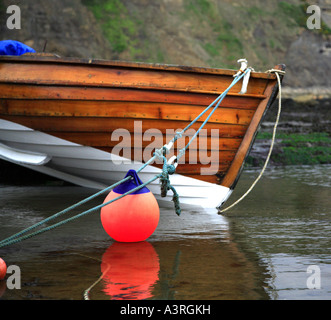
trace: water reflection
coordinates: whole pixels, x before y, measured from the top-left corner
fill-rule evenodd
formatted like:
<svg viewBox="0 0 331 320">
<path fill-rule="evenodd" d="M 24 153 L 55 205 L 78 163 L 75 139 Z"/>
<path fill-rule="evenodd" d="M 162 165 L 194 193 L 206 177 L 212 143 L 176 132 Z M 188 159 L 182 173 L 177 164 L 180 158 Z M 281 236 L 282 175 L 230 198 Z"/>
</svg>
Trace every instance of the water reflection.
<svg viewBox="0 0 331 320">
<path fill-rule="evenodd" d="M 2 248 L 0 254 L 8 263 L 18 265 L 22 271 L 22 288 L 18 290 L 6 290 L 4 281 L 0 282 L 0 300 L 31 299 L 82 299 L 82 293 L 100 277 L 100 265 L 104 276 L 90 291 L 91 300 L 108 299 L 201 300 L 250 299 L 330 299 L 331 293 L 331 220 L 330 210 L 331 206 L 331 165 L 314 167 L 275 168 L 266 171 L 264 176 L 247 198 L 224 217 L 211 212 L 184 210 L 179 218 L 172 209 L 162 209 L 159 226 L 148 242 L 136 243 L 112 243 L 110 247 L 109 236 L 104 232 L 98 215 L 89 215 L 80 220 L 11 247 Z M 92 191 L 76 187 L 22 187 L 0 186 L 0 236 L 4 238 L 73 204 L 90 195 Z M 230 203 L 234 201 L 248 189 L 258 172 L 251 170 L 243 173 Z M 307 280 L 310 275 L 306 269 L 315 264 L 320 268 L 321 289 L 311 289 L 307 287 Z M 87 205 L 82 211 L 91 207 Z M 95 205 L 99 204 L 96 198 Z"/>
<path fill-rule="evenodd" d="M 102 258 L 101 271 L 103 274 L 103 291 L 113 299 L 116 300 L 137 300 L 146 299 L 152 297 L 152 292 L 153 286 L 159 279 L 159 258 L 154 248 L 150 243 L 145 241 L 146 242 L 128 243 L 123 243 L 115 242 L 107 249 Z"/>
<path fill-rule="evenodd" d="M 331 195 L 331 165 L 323 165 L 323 166 L 274 168 L 266 171 L 262 183 L 256 185 L 255 189 L 245 201 L 245 206 L 238 206 L 232 211 L 230 229 L 235 238 L 236 243 L 246 251 L 255 251 L 259 257 L 259 264 L 265 266 L 270 276 L 268 281 L 267 292 L 271 299 L 330 299 L 331 287 L 330 249 L 331 245 L 331 226 L 330 221 Z M 320 289 L 310 289 L 307 285 L 307 281 L 310 275 L 307 271 L 308 267 L 316 265 L 321 271 L 321 277 L 322 285 Z M 255 176 L 257 172 L 251 172 L 244 175 L 240 183 L 245 184 Z"/>
<path fill-rule="evenodd" d="M 0 298 L 3 296 L 6 290 L 6 284 L 5 280 L 0 280 Z"/>
</svg>

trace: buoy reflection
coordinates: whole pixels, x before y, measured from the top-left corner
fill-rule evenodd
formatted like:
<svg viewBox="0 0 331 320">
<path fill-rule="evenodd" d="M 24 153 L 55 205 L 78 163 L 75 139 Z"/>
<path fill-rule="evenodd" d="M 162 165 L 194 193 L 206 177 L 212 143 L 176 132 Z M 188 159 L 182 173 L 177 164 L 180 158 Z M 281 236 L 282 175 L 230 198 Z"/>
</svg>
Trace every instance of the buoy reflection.
<svg viewBox="0 0 331 320">
<path fill-rule="evenodd" d="M 0 299 L 6 291 L 6 284 L 5 280 L 0 280 Z"/>
<path fill-rule="evenodd" d="M 153 246 L 149 243 L 144 241 L 145 242 L 125 243 L 115 242 L 107 249 L 102 258 L 101 271 L 103 274 L 104 292 L 115 300 L 140 300 L 152 297 L 152 292 L 153 286 L 159 278 L 159 258 Z"/>
</svg>

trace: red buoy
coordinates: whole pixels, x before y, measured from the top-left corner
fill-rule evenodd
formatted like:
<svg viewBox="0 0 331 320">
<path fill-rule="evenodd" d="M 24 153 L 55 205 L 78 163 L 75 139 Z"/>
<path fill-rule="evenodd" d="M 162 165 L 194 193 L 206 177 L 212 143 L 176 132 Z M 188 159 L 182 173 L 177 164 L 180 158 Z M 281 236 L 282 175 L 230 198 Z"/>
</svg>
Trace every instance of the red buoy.
<svg viewBox="0 0 331 320">
<path fill-rule="evenodd" d="M 115 242 L 107 249 L 102 258 L 101 271 L 103 274 L 104 287 L 103 291 L 114 300 L 139 300 L 151 298 L 154 284 L 159 280 L 159 271 L 160 269 L 159 258 L 153 246 L 149 243 L 145 241 L 144 242 L 132 243 L 123 243 Z"/>
<path fill-rule="evenodd" d="M 154 196 L 147 187 L 143 187 L 143 188 L 121 198 L 101 208 L 101 221 L 104 229 L 110 237 L 119 242 L 135 242 L 144 241 L 153 234 L 158 225 L 160 213 L 158 204 Z M 135 170 L 129 170 L 126 177 L 130 175 L 133 179 L 124 182 L 112 190 L 103 202 L 105 203 L 133 189 L 142 184 Z"/>
<path fill-rule="evenodd" d="M 6 264 L 4 260 L 0 258 L 0 280 L 3 280 L 5 278 L 7 270 L 7 268 Z"/>
</svg>

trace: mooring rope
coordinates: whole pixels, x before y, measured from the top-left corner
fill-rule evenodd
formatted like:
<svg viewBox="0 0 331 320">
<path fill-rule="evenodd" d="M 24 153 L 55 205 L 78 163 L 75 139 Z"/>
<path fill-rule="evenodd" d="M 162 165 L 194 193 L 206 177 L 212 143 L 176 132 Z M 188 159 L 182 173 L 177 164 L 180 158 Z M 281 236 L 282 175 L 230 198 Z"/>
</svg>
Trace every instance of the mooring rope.
<svg viewBox="0 0 331 320">
<path fill-rule="evenodd" d="M 194 123 L 212 107 L 214 106 L 215 107 L 213 109 L 208 116 L 201 125 L 184 148 L 179 151 L 179 156 L 177 156 L 177 160 L 178 160 L 184 155 L 186 151 L 189 147 L 192 142 L 198 135 L 205 125 L 209 120 L 227 94 L 234 85 L 240 80 L 249 72 L 250 72 L 251 68 L 247 68 L 246 70 L 239 70 L 242 72 L 237 74 L 235 78 L 226 90 L 212 103 L 198 116 L 186 127 L 181 131 L 176 133 L 179 137 L 183 137 L 182 136 Z M 175 142 L 176 140 L 176 135 L 174 139 Z M 216 102 L 215 106 L 214 105 Z"/>
<path fill-rule="evenodd" d="M 84 204 L 102 194 L 114 188 L 120 184 L 127 181 L 132 178 L 129 176 L 100 191 L 71 206 L 35 224 L 9 237 L 1 241 L 0 242 L 0 249 L 2 246 L 2 244 L 7 242 L 15 238 L 17 238 L 30 231 L 52 220 Z M 148 161 L 140 168 L 136 171 L 139 172 L 144 169 L 147 165 L 151 163 L 154 159 L 153 158 Z"/>
<path fill-rule="evenodd" d="M 146 186 L 160 177 L 161 185 L 161 196 L 166 197 L 168 189 L 173 191 L 173 200 L 176 212 L 179 216 L 181 212 L 179 200 L 179 196 L 175 188 L 171 186 L 169 176 L 175 172 L 175 166 L 167 164 L 167 160 L 165 154 L 169 153 L 170 149 L 177 140 L 182 137 L 185 132 L 200 118 L 210 109 L 214 107 L 212 111 L 201 125 L 198 130 L 185 147 L 181 149 L 177 157 L 176 161 L 185 153 L 191 143 L 209 120 L 212 115 L 218 107 L 229 91 L 236 83 L 242 79 L 252 68 L 248 68 L 245 70 L 240 70 L 234 77 L 234 79 L 227 89 L 221 94 L 185 128 L 181 131 L 176 133 L 173 139 L 166 145 L 159 149 L 155 150 L 153 157 L 144 164 L 136 172 L 141 172 L 144 168 L 158 158 L 162 159 L 163 163 L 163 168 L 162 172 L 149 180 L 145 183 L 109 201 L 54 224 L 43 228 L 31 233 L 27 234 L 30 231 L 70 211 L 104 193 L 112 189 L 122 183 L 132 178 L 129 176 L 73 205 L 37 223 L 7 238 L 0 241 L 0 248 L 17 243 L 58 227 L 62 225 L 99 209 L 109 204 Z"/>
<path fill-rule="evenodd" d="M 109 263 L 104 263 L 106 264 L 106 268 L 101 274 L 98 279 L 91 284 L 88 288 L 84 290 L 83 295 L 84 300 L 90 300 L 90 293 L 93 288 L 102 280 L 105 274 L 109 271 L 110 267 L 111 267 Z M 88 256 L 82 254 L 78 254 L 78 255 L 92 259 L 97 261 L 102 262 L 102 260 L 98 259 Z"/>
<path fill-rule="evenodd" d="M 260 179 L 264 173 L 267 166 L 268 165 L 273 148 L 276 136 L 276 132 L 281 112 L 281 93 L 282 95 L 281 86 L 281 82 L 279 74 L 285 74 L 285 71 L 280 70 L 276 69 L 271 69 L 265 72 L 270 73 L 275 73 L 277 77 L 278 85 L 279 89 L 278 110 L 277 115 L 273 129 L 273 131 L 271 143 L 267 157 L 259 175 L 258 176 L 247 191 L 237 200 L 234 203 L 227 207 L 221 210 L 219 208 L 218 213 L 223 213 L 232 208 L 244 199 L 252 190 Z"/>
<path fill-rule="evenodd" d="M 103 207 L 113 202 L 118 200 L 123 197 L 141 189 L 142 188 L 146 186 L 150 183 L 161 177 L 161 174 L 159 174 L 154 177 L 150 179 L 145 183 L 144 183 L 133 189 L 107 202 L 94 207 L 81 213 L 74 216 L 61 221 L 57 223 L 39 230 L 21 237 L 17 237 L 13 238 L 13 236 L 9 237 L 8 239 L 2 240 L 0 244 L 0 248 L 3 247 L 13 244 L 40 234 L 58 227 L 66 223 L 77 219 L 90 213 L 102 208 Z M 23 231 L 19 234 L 25 233 Z M 32 229 L 32 227 L 29 228 Z"/>
</svg>

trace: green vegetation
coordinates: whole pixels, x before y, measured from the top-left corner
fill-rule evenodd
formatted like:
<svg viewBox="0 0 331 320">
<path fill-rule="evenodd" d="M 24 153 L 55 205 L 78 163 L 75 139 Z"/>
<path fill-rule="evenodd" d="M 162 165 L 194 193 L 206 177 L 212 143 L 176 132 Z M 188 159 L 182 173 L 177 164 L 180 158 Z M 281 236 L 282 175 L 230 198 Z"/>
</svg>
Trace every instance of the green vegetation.
<svg viewBox="0 0 331 320">
<path fill-rule="evenodd" d="M 6 8 L 3 2 L 3 0 L 0 0 L 0 15 L 4 14 L 6 10 Z"/>
<path fill-rule="evenodd" d="M 228 23 L 224 23 L 224 26 L 220 30 L 218 35 L 216 39 L 213 43 L 206 43 L 203 48 L 214 58 L 218 56 L 224 56 L 224 52 L 228 52 L 225 57 L 230 63 L 236 61 L 237 57 L 243 55 L 243 48 L 242 44 L 239 39 L 235 37 L 232 33 L 227 31 L 227 30 L 231 29 L 230 28 Z"/>
<path fill-rule="evenodd" d="M 121 58 L 150 62 L 183 63 L 178 61 L 171 61 L 172 53 L 176 51 L 176 46 L 172 47 L 167 34 L 173 35 L 178 31 L 177 37 L 189 52 L 199 47 L 205 50 L 205 54 L 198 55 L 207 66 L 237 68 L 237 57 L 250 57 L 250 63 L 258 70 L 269 68 L 270 59 L 275 59 L 278 55 L 283 56 L 291 39 L 298 36 L 306 26 L 308 15 L 306 11 L 309 4 L 304 0 L 300 2 L 294 1 L 276 1 L 252 4 L 248 1 L 241 1 L 235 4 L 228 2 L 221 3 L 209 0 L 185 0 L 180 4 L 164 9 L 164 3 L 155 2 L 152 7 L 145 6 L 146 10 L 137 2 L 132 3 L 128 0 L 82 0 L 83 4 L 87 6 L 93 13 L 101 27 L 112 48 L 114 59 Z M 162 33 L 165 39 L 160 38 L 159 30 L 150 27 L 149 23 L 144 21 L 146 11 L 146 17 L 153 15 L 160 15 L 160 27 L 167 22 L 167 27 Z M 322 22 L 321 30 L 310 30 L 326 35 L 331 35 L 331 29 Z M 167 50 L 164 50 L 164 40 L 168 41 Z M 187 54 L 184 48 L 183 55 Z"/>
<path fill-rule="evenodd" d="M 297 26 L 302 27 L 306 27 L 307 14 L 306 13 L 306 4 L 297 5 L 289 3 L 284 1 L 280 1 L 278 4 L 278 12 L 284 16 L 284 20 L 286 24 L 290 27 Z"/>
<path fill-rule="evenodd" d="M 326 133 L 315 132 L 308 134 L 291 134 L 288 136 L 285 135 L 282 139 L 282 145 L 283 153 L 277 153 L 274 157 L 275 161 L 284 162 L 288 164 L 310 164 L 327 163 L 331 163 L 331 137 Z"/>
<path fill-rule="evenodd" d="M 236 59 L 244 54 L 243 46 L 240 40 L 236 35 L 234 31 L 235 30 L 234 26 L 220 15 L 212 2 L 207 0 L 185 0 L 185 12 L 183 16 L 186 19 L 194 20 L 202 22 L 207 26 L 205 28 L 208 33 L 202 40 L 202 46 L 211 58 L 208 62 L 210 66 L 215 67 L 221 65 L 224 67 L 236 67 Z M 201 24 L 195 24 L 196 29 L 201 28 Z"/>
<path fill-rule="evenodd" d="M 109 41 L 114 51 L 120 53 L 128 49 L 132 50 L 132 55 L 134 56 L 138 53 L 133 49 L 137 47 L 137 42 L 136 38 L 138 35 L 138 30 L 141 23 L 139 20 L 129 15 L 128 10 L 120 0 L 82 0 L 82 3 L 88 7 L 92 11 L 96 18 L 100 23 L 103 31 L 106 37 Z"/>
<path fill-rule="evenodd" d="M 272 153 L 271 159 L 274 163 L 282 165 L 302 165 L 325 164 L 331 164 L 331 138 L 328 133 L 316 132 L 304 134 L 292 133 L 291 134 L 281 133 L 277 135 L 277 140 L 275 144 L 276 151 Z M 250 166 L 257 163 L 260 165 L 264 162 L 264 159 L 253 159 L 250 155 L 247 160 L 247 165 Z M 270 140 L 272 135 L 271 133 L 260 133 L 257 135 L 256 142 L 260 139 L 266 139 Z"/>
<path fill-rule="evenodd" d="M 185 7 L 186 11 L 187 11 L 194 14 L 198 16 L 206 16 L 214 15 L 215 11 L 213 9 L 211 4 L 209 0 L 186 0 L 185 3 Z"/>
<path fill-rule="evenodd" d="M 278 5 L 280 9 L 281 12 L 290 19 L 294 19 L 296 25 L 300 27 L 306 28 L 307 18 L 308 18 L 307 9 L 310 4 L 305 1 L 302 1 L 303 3 L 299 5 L 295 5 L 287 2 L 281 1 Z M 329 35 L 331 34 L 331 30 L 322 20 L 321 23 L 321 29 L 314 29 L 310 31 L 320 33 L 325 35 Z M 288 26 L 292 26 L 291 24 Z"/>
<path fill-rule="evenodd" d="M 223 24 L 221 31 L 217 38 L 217 42 L 224 45 L 228 51 L 228 54 L 227 59 L 231 61 L 232 61 L 237 58 L 236 57 L 244 55 L 243 54 L 243 46 L 240 40 L 234 35 L 232 30 L 234 29 L 232 25 L 229 23 L 225 21 Z"/>
<path fill-rule="evenodd" d="M 322 20 L 321 23 L 321 29 L 318 31 L 324 35 L 331 35 L 331 28 L 329 28 Z"/>
<path fill-rule="evenodd" d="M 257 19 L 269 13 L 266 12 L 266 11 L 261 8 L 254 5 L 250 7 L 247 10 L 248 15 L 252 18 Z"/>
</svg>

